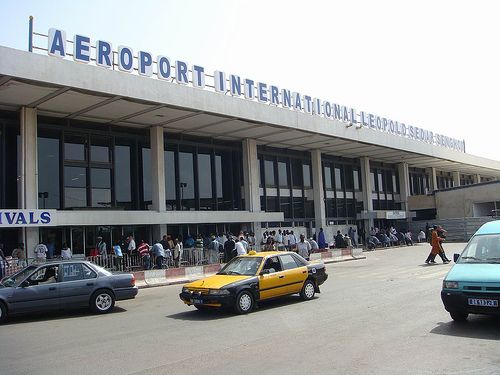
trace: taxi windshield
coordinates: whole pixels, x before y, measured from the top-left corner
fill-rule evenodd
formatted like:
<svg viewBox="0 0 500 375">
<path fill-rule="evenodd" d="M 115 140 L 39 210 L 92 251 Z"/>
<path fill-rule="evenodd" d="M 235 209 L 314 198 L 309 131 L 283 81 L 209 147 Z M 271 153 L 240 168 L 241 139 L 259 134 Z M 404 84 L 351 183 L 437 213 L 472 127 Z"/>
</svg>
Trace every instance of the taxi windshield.
<svg viewBox="0 0 500 375">
<path fill-rule="evenodd" d="M 500 263 L 500 234 L 489 234 L 485 235 L 478 235 L 472 238 L 462 253 L 459 259 L 458 263 Z"/>
<path fill-rule="evenodd" d="M 0 283 L 5 287 L 15 287 L 19 286 L 22 281 L 34 271 L 37 267 L 38 266 L 28 266 L 28 267 L 10 276 L 3 278 Z"/>
<path fill-rule="evenodd" d="M 263 257 L 236 257 L 226 264 L 218 274 L 221 275 L 239 275 L 252 276 L 256 275 L 258 269 L 262 261 Z"/>
</svg>

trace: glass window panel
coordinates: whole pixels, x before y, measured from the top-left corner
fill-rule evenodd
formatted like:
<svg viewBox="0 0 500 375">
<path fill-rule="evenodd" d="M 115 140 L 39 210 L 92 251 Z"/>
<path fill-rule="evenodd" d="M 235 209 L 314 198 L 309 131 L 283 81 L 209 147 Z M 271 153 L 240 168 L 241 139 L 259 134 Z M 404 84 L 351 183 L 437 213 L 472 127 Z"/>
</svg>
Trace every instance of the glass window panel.
<svg viewBox="0 0 500 375">
<path fill-rule="evenodd" d="M 378 182 L 378 190 L 379 192 L 383 192 L 384 190 L 383 179 L 382 172 L 380 172 L 377 174 Z"/>
<path fill-rule="evenodd" d="M 131 209 L 132 198 L 131 187 L 131 150 L 130 146 L 120 145 L 116 145 L 114 149 L 115 159 L 114 167 L 115 177 L 115 192 L 117 204 L 119 206 L 123 206 L 126 204 Z"/>
<path fill-rule="evenodd" d="M 87 205 L 86 173 L 86 168 L 76 167 L 64 167 L 64 196 L 65 208 L 80 207 L 86 207 Z"/>
<path fill-rule="evenodd" d="M 288 182 L 287 165 L 285 162 L 278 162 L 278 170 L 279 186 L 283 187 L 287 187 L 288 186 Z"/>
<path fill-rule="evenodd" d="M 211 160 L 211 156 L 208 154 L 198 154 L 198 171 L 199 195 L 200 199 L 212 198 L 212 183 Z"/>
<path fill-rule="evenodd" d="M 325 188 L 331 190 L 332 188 L 332 183 L 331 168 L 329 167 L 324 167 L 324 168 Z"/>
<path fill-rule="evenodd" d="M 38 206 L 43 209 L 48 208 L 52 208 L 56 209 L 60 208 L 60 194 L 59 157 L 59 147 L 60 141 L 56 138 L 42 138 L 38 137 L 38 186 L 39 202 Z"/>
<path fill-rule="evenodd" d="M 92 207 L 112 207 L 111 196 L 111 170 L 105 169 L 91 168 L 92 200 Z"/>
<path fill-rule="evenodd" d="M 90 155 L 91 161 L 96 162 L 110 162 L 110 158 L 109 153 L 110 148 L 109 146 L 110 142 L 109 138 L 92 138 L 91 143 Z"/>
<path fill-rule="evenodd" d="M 346 166 L 344 166 L 345 180 L 345 185 L 346 191 L 353 191 L 353 175 L 352 166 L 348 165 Z"/>
<path fill-rule="evenodd" d="M 68 167 L 68 166 L 64 168 L 64 175 L 65 187 L 86 187 L 86 168 L 80 167 Z"/>
<path fill-rule="evenodd" d="M 302 198 L 294 197 L 293 200 L 293 217 L 296 218 L 304 218 L 304 199 Z"/>
<path fill-rule="evenodd" d="M 181 201 L 181 205 L 183 210 L 195 210 L 195 198 L 194 173 L 194 169 L 193 154 L 186 152 L 179 152 L 179 172 L 180 178 L 179 185 L 180 183 Z"/>
<path fill-rule="evenodd" d="M 282 212 L 283 212 L 285 218 L 290 218 L 292 217 L 291 206 L 291 198 L 289 197 L 281 197 L 280 200 L 280 207 L 279 211 Z"/>
<path fill-rule="evenodd" d="M 265 174 L 266 186 L 276 186 L 275 175 L 274 166 L 274 162 L 270 160 L 264 160 L 264 166 Z"/>
<path fill-rule="evenodd" d="M 165 151 L 164 154 L 165 181 L 166 195 L 166 200 L 176 200 L 176 191 L 175 187 L 176 182 L 175 175 L 175 151 Z"/>
<path fill-rule="evenodd" d="M 96 168 L 92 168 L 91 171 L 91 183 L 93 188 L 111 188 L 111 176 L 110 169 Z"/>
<path fill-rule="evenodd" d="M 360 191 L 359 174 L 358 170 L 356 169 L 353 170 L 353 174 L 354 190 L 356 191 Z"/>
<path fill-rule="evenodd" d="M 143 182 L 142 180 L 143 186 L 143 200 L 145 208 L 152 203 L 152 197 L 151 184 L 152 180 L 151 167 L 151 152 L 149 148 L 142 148 L 142 174 Z"/>
<path fill-rule="evenodd" d="M 374 172 L 370 172 L 371 187 L 372 191 L 372 192 L 376 192 L 375 175 L 375 173 Z"/>
<path fill-rule="evenodd" d="M 218 198 L 222 198 L 223 196 L 223 191 L 222 164 L 222 158 L 220 155 L 216 155 L 215 158 L 215 168 L 216 188 L 216 197 Z M 260 165 L 260 163 L 257 164 Z"/>
<path fill-rule="evenodd" d="M 65 135 L 64 152 L 64 158 L 67 160 L 75 160 L 82 161 L 86 160 L 85 155 L 85 146 L 86 140 L 84 136 L 74 135 Z"/>
<path fill-rule="evenodd" d="M 312 187 L 311 180 L 311 169 L 309 164 L 303 164 L 303 174 L 304 188 L 307 188 Z"/>
<path fill-rule="evenodd" d="M 302 188 L 303 184 L 302 173 L 302 164 L 301 160 L 296 159 L 292 159 L 291 161 L 292 177 L 292 184 L 294 188 Z"/>
<path fill-rule="evenodd" d="M 342 179 L 341 170 L 340 168 L 335 168 L 335 186 L 336 190 L 343 190 L 343 183 Z"/>
</svg>

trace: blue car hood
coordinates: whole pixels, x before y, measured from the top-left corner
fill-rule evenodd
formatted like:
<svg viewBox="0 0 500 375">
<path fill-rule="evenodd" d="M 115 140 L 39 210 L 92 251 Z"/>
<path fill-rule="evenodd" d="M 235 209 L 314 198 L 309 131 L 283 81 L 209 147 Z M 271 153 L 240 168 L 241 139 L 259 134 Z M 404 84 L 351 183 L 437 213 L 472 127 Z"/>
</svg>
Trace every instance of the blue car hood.
<svg viewBox="0 0 500 375">
<path fill-rule="evenodd" d="M 452 281 L 478 282 L 493 283 L 500 283 L 500 264 L 469 263 L 467 264 L 463 263 L 459 263 L 454 265 L 447 275 L 445 279 Z"/>
</svg>

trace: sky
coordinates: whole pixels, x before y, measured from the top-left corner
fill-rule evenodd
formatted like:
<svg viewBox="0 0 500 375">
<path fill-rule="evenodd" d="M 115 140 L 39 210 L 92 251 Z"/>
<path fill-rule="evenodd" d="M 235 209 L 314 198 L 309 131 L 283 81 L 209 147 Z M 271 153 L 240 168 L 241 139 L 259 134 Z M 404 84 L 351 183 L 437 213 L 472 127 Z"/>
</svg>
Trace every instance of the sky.
<svg viewBox="0 0 500 375">
<path fill-rule="evenodd" d="M 46 34 L 51 27 L 65 30 L 69 40 L 75 34 L 89 36 L 92 41 L 102 39 L 111 42 L 113 46 L 126 45 L 137 51 L 141 50 L 203 66 L 207 73 L 218 70 L 282 87 L 452 137 L 465 140 L 467 153 L 500 161 L 498 137 L 500 133 L 496 112 L 500 82 L 500 48 L 498 44 L 500 1 L 427 0 L 411 1 L 400 0 L 292 1 L 180 0 L 118 1 L 0 0 L 0 45 L 26 50 L 28 45 L 28 19 L 31 14 L 34 18 L 35 31 Z"/>
</svg>

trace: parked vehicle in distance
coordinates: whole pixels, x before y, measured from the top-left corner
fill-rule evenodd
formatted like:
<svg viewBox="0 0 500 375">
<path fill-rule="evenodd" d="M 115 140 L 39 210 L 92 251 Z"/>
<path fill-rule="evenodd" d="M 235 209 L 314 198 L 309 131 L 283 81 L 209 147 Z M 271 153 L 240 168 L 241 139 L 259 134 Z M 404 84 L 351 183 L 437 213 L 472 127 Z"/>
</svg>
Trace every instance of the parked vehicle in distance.
<svg viewBox="0 0 500 375">
<path fill-rule="evenodd" d="M 88 261 L 61 261 L 63 260 L 31 265 L 12 275 L 4 278 L 0 282 L 0 322 L 4 321 L 7 316 L 64 309 L 69 309 L 85 307 L 89 307 L 96 313 L 108 313 L 113 309 L 115 301 L 135 298 L 139 290 L 135 285 L 135 277 L 131 274 L 114 274 Z"/>
<path fill-rule="evenodd" d="M 500 219 L 485 224 L 474 234 L 461 254 L 454 254 L 454 259 L 456 263 L 450 270 L 443 281 L 441 296 L 445 308 L 449 313 L 454 321 L 465 321 L 470 314 L 500 315 L 499 303 L 500 299 Z"/>
<path fill-rule="evenodd" d="M 299 255 L 293 252 L 274 251 L 270 252 L 259 252 L 251 251 L 248 255 L 238 256 L 230 261 L 217 274 L 185 285 L 180 294 L 181 300 L 188 305 L 193 305 L 199 309 L 229 307 L 234 308 L 236 312 L 241 314 L 251 312 L 257 302 L 291 294 L 299 293 L 304 300 L 311 300 L 315 294 L 320 292 L 319 287 L 328 277 L 325 269 L 325 265 L 321 262 L 316 263 L 307 261 Z"/>
</svg>

